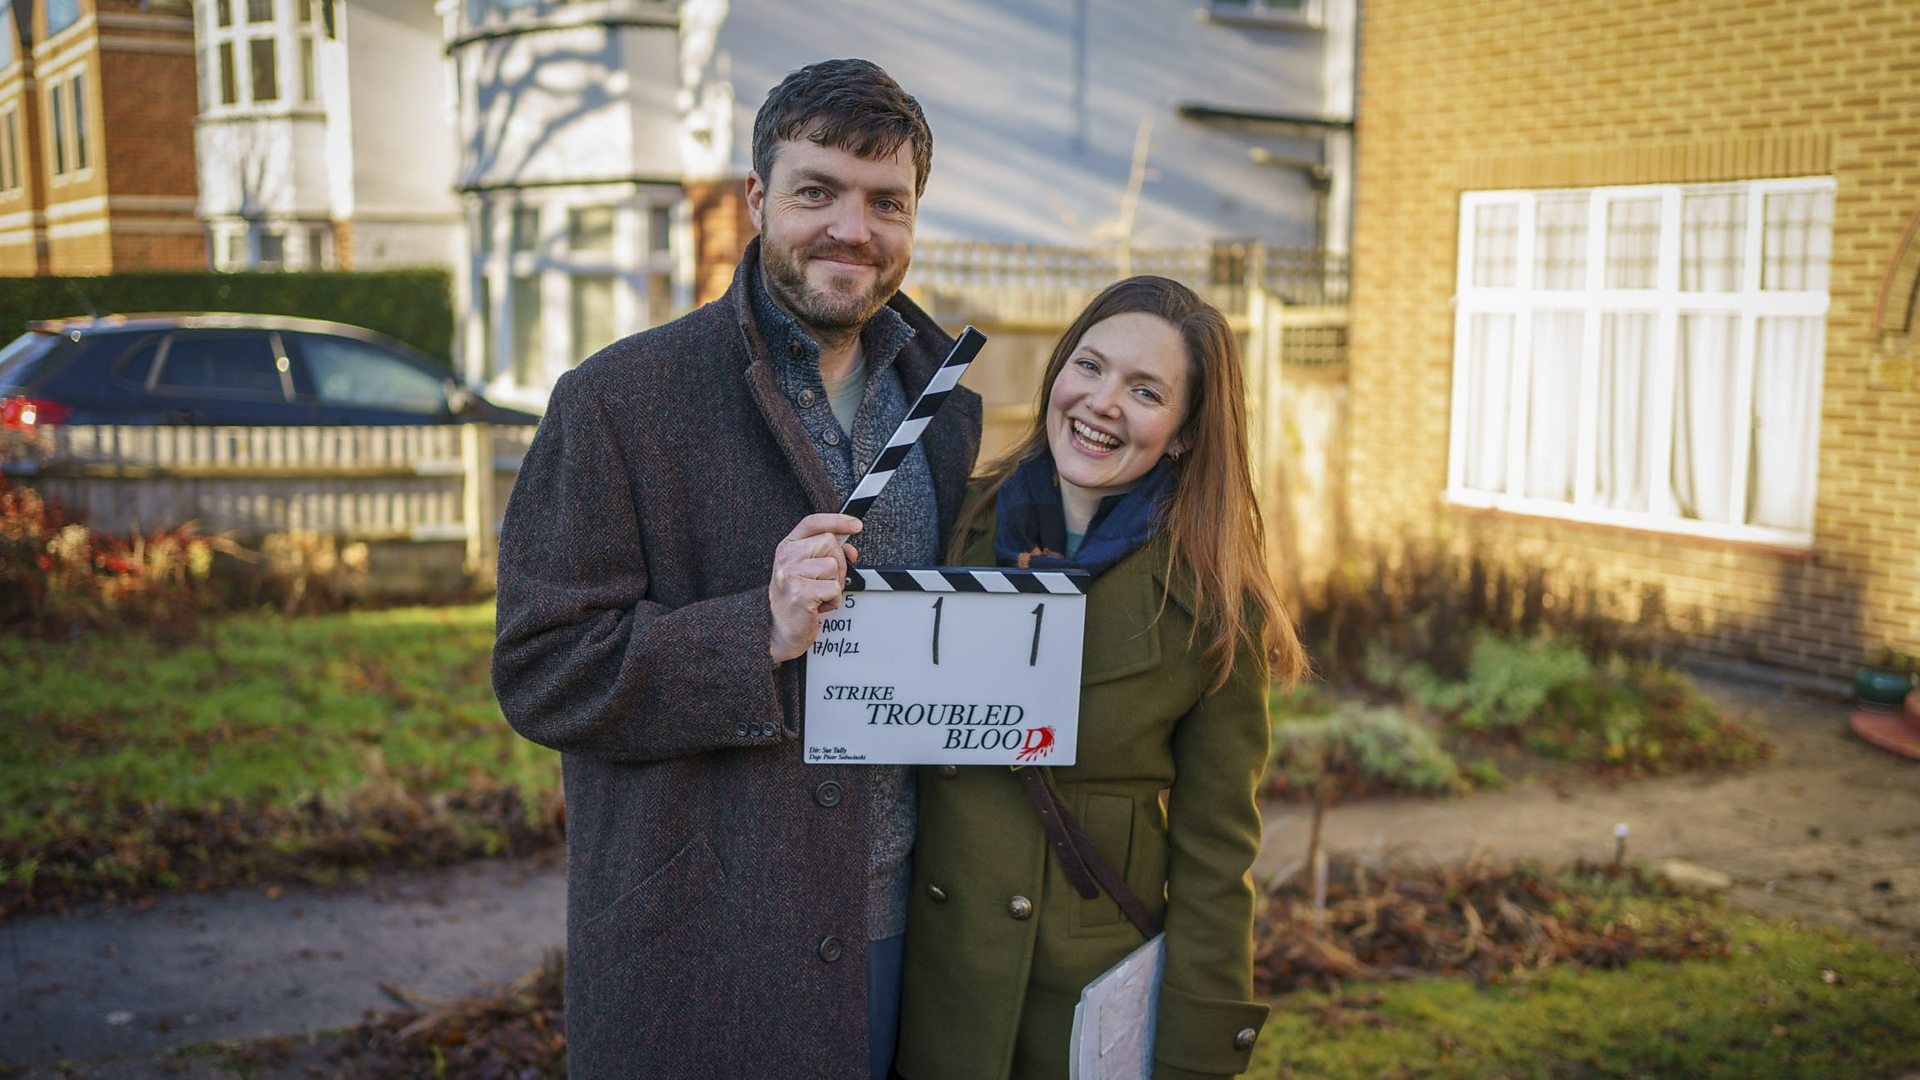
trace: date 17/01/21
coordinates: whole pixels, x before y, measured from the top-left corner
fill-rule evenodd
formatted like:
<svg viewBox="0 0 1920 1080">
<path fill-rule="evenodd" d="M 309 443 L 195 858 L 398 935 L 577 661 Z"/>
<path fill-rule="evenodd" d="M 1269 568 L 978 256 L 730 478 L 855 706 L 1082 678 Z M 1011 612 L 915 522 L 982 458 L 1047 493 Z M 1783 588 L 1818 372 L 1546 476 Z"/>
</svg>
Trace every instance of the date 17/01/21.
<svg viewBox="0 0 1920 1080">
<path fill-rule="evenodd" d="M 940 644 L 942 611 L 945 597 L 932 602 L 931 637 L 930 645 L 931 661 L 934 665 L 940 664 Z M 1033 617 L 1032 637 L 1029 655 L 1029 666 L 1036 666 L 1044 616 L 1045 604 L 1040 602 L 1029 612 Z M 815 655 L 831 654 L 844 655 L 859 651 L 856 643 L 816 640 L 813 650 Z M 853 619 L 848 618 L 829 618 L 822 621 L 821 635 L 851 631 Z M 846 608 L 857 607 L 857 597 L 847 595 L 841 605 Z"/>
</svg>

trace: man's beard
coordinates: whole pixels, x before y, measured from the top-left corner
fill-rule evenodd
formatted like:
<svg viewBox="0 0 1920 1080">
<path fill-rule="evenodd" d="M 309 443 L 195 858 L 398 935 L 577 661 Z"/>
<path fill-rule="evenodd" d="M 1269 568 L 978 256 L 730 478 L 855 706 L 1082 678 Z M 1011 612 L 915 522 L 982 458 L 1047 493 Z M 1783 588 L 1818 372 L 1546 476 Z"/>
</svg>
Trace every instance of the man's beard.
<svg viewBox="0 0 1920 1080">
<path fill-rule="evenodd" d="M 843 341 L 858 334 L 867 322 L 897 292 L 907 268 L 904 260 L 889 276 L 883 267 L 870 289 L 853 295 L 816 289 L 807 278 L 806 265 L 812 258 L 839 257 L 852 261 L 870 262 L 866 257 L 829 243 L 803 249 L 777 247 L 763 242 L 762 258 L 767 284 L 775 299 L 818 338 Z"/>
</svg>

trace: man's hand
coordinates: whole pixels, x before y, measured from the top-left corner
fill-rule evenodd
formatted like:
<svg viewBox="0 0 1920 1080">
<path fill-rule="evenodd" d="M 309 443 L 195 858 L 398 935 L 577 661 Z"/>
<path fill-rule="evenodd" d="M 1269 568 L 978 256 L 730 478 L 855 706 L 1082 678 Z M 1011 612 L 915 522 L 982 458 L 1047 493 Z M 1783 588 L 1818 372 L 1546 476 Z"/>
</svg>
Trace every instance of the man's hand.
<svg viewBox="0 0 1920 1080">
<path fill-rule="evenodd" d="M 849 564 L 857 560 L 857 550 L 842 539 L 861 532 L 862 520 L 844 514 L 814 514 L 802 519 L 776 548 L 768 591 L 772 614 L 769 652 L 773 662 L 784 662 L 805 654 L 818 633 L 822 615 L 839 607 Z"/>
</svg>

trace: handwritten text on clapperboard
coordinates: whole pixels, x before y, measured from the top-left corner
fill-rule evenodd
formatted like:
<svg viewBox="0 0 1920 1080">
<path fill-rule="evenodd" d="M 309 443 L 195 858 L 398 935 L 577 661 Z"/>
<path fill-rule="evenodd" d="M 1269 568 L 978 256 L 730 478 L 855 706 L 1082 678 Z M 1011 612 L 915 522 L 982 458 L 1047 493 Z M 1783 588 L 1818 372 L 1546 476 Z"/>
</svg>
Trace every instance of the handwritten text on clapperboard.
<svg viewBox="0 0 1920 1080">
<path fill-rule="evenodd" d="M 1079 685 L 1085 610 L 1085 576 L 1076 573 L 987 570 L 856 569 L 841 609 L 827 616 L 807 659 L 805 733 L 806 761 L 882 764 L 1072 764 L 1076 755 Z"/>
</svg>

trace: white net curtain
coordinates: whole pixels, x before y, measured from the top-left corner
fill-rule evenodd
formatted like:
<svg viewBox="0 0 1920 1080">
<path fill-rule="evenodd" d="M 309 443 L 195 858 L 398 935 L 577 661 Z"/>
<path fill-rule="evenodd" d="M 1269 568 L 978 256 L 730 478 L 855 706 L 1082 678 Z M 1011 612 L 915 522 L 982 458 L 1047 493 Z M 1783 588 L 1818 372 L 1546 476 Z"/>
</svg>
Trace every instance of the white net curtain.
<svg viewBox="0 0 1920 1080">
<path fill-rule="evenodd" d="M 1509 501 L 1518 509 L 1550 513 L 1556 503 L 1659 528 L 1662 522 L 1699 522 L 1730 534 L 1812 538 L 1833 195 L 1831 180 L 1808 180 L 1543 192 L 1477 192 L 1466 197 L 1456 378 L 1453 488 Z"/>
</svg>

